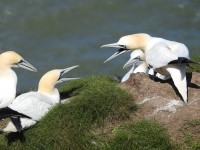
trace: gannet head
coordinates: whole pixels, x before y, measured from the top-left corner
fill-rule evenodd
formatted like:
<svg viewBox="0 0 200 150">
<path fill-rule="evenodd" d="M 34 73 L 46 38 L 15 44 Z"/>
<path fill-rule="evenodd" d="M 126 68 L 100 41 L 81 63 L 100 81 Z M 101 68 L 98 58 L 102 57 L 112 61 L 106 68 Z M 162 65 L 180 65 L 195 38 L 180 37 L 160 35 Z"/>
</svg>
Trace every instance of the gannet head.
<svg viewBox="0 0 200 150">
<path fill-rule="evenodd" d="M 118 56 L 131 50 L 134 50 L 139 49 L 143 50 L 146 45 L 146 43 L 147 43 L 150 36 L 150 35 L 143 33 L 139 33 L 137 34 L 127 35 L 120 38 L 118 42 L 117 43 L 107 44 L 100 47 L 108 47 L 119 48 L 117 52 L 115 53 L 105 61 L 104 62 L 104 63 L 111 60 L 112 59 Z"/>
<path fill-rule="evenodd" d="M 67 78 L 63 77 L 65 73 L 66 73 L 75 68 L 79 66 L 77 65 L 75 66 L 73 66 L 68 68 L 62 69 L 58 69 L 52 70 L 43 75 L 39 82 L 38 89 L 38 91 L 46 93 L 50 93 L 54 91 L 54 86 L 58 83 L 60 83 L 66 81 L 78 79 L 80 78 Z"/>
<path fill-rule="evenodd" d="M 7 51 L 3 53 L 0 56 L 0 66 L 7 67 L 17 67 L 17 68 L 19 67 L 32 71 L 36 72 L 37 70 L 34 66 L 29 63 L 18 54 L 16 52 L 12 51 Z"/>
<path fill-rule="evenodd" d="M 130 58 L 125 64 L 123 67 L 124 68 L 128 67 L 134 64 L 137 65 L 138 65 L 142 62 L 145 61 L 145 57 L 144 53 L 140 50 L 135 50 L 131 53 Z"/>
</svg>

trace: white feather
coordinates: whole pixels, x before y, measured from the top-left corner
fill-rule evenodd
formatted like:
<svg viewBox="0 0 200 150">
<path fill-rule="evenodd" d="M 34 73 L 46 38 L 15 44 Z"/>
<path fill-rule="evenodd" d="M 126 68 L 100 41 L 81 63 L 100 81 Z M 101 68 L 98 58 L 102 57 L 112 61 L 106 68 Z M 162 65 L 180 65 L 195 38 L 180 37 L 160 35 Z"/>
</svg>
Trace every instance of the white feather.
<svg viewBox="0 0 200 150">
<path fill-rule="evenodd" d="M 52 98 L 49 96 L 43 94 L 39 92 L 30 92 L 23 94 L 17 97 L 11 105 L 9 105 L 9 108 L 18 112 L 26 115 L 32 118 L 32 119 L 37 121 L 38 120 L 46 114 L 52 107 L 53 106 L 57 103 L 59 103 L 59 97 Z M 54 103 L 51 102 L 54 101 Z"/>
<path fill-rule="evenodd" d="M 121 82 L 124 82 L 129 79 L 130 75 L 133 73 L 140 73 L 138 72 L 147 73 L 148 71 L 148 67 L 145 61 L 144 60 L 144 53 L 140 50 L 136 50 L 132 52 L 130 56 L 130 58 L 126 64 L 123 66 L 125 67 L 130 65 L 131 63 L 132 65 L 131 69 L 125 74 L 126 75 L 122 78 Z"/>
<path fill-rule="evenodd" d="M 146 55 L 146 60 L 147 64 L 151 65 L 153 68 L 154 69 L 163 67 L 168 65 L 169 62 L 176 60 L 178 60 L 178 57 L 174 54 L 173 53 L 167 46 L 162 43 L 159 43 L 154 46 L 148 51 L 147 51 L 145 55 Z"/>
<path fill-rule="evenodd" d="M 17 132 L 17 130 L 12 122 L 10 121 L 4 129 L 2 129 L 2 131 L 7 132 Z"/>
<path fill-rule="evenodd" d="M 121 82 L 124 82 L 129 79 L 130 75 L 133 73 L 144 73 L 152 75 L 154 75 L 154 70 L 152 69 L 148 69 L 147 63 L 146 62 L 144 58 L 144 53 L 140 50 L 136 50 L 131 53 L 129 61 L 123 66 L 129 65 L 129 62 L 133 62 L 132 60 L 134 60 L 134 62 L 130 70 L 128 71 L 122 79 Z M 169 76 L 162 75 L 158 73 L 157 72 L 156 77 L 157 77 L 163 80 L 169 79 L 171 77 Z M 139 59 L 136 59 L 137 58 Z"/>
<path fill-rule="evenodd" d="M 137 66 L 133 72 L 134 73 L 140 73 L 138 72 L 143 73 L 147 73 L 148 72 L 148 68 L 146 62 L 144 61 L 142 62 Z"/>
<path fill-rule="evenodd" d="M 170 65 L 166 67 L 166 69 L 170 74 L 175 85 L 182 97 L 185 103 L 187 103 L 187 88 L 186 73 L 184 66 L 181 64 L 179 65 Z"/>
<path fill-rule="evenodd" d="M 144 49 L 145 53 L 152 49 L 154 46 L 158 44 L 158 45 L 160 44 L 164 46 L 165 44 L 171 51 L 171 52 L 178 57 L 184 57 L 188 59 L 190 59 L 189 52 L 188 48 L 182 43 L 181 43 L 174 41 L 167 40 L 162 38 L 152 37 L 151 37 Z"/>
<path fill-rule="evenodd" d="M 121 81 L 122 82 L 124 82 L 129 79 L 130 76 L 133 72 L 135 68 L 135 65 L 133 65 L 129 71 L 125 74 Z"/>
<path fill-rule="evenodd" d="M 0 89 L 1 93 L 0 94 L 0 108 L 6 107 L 10 104 L 11 104 L 14 99 L 15 99 L 16 93 L 17 77 L 15 73 L 12 69 L 8 68 L 9 69 L 4 70 L 3 75 L 1 72 L 0 79 Z"/>
<path fill-rule="evenodd" d="M 172 78 L 175 85 L 182 97 L 185 103 L 186 101 L 187 103 L 187 86 L 186 75 L 185 71 L 184 64 L 179 64 L 169 65 L 170 62 L 174 60 L 178 60 L 178 57 L 184 57 L 188 59 L 190 59 L 189 52 L 188 48 L 183 44 L 178 42 L 165 40 L 166 39 L 151 37 L 145 49 L 146 62 L 154 68 L 152 69 L 156 69 L 156 71 L 162 75 L 170 75 Z"/>
</svg>

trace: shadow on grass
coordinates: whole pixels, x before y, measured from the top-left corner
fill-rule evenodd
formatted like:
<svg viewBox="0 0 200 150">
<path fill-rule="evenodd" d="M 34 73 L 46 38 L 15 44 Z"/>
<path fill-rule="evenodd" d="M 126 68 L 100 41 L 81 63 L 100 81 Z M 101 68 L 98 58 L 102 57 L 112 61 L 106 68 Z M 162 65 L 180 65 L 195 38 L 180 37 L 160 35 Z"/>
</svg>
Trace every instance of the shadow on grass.
<svg viewBox="0 0 200 150">
<path fill-rule="evenodd" d="M 65 99 L 70 98 L 73 93 L 77 90 L 81 88 L 82 86 L 78 87 L 73 88 L 68 91 L 66 91 L 60 92 L 60 97 L 61 101 Z"/>
<path fill-rule="evenodd" d="M 21 143 L 26 142 L 25 137 L 23 132 L 14 132 L 10 133 L 5 136 L 7 140 L 7 145 L 10 145 L 14 142 L 19 141 Z"/>
</svg>

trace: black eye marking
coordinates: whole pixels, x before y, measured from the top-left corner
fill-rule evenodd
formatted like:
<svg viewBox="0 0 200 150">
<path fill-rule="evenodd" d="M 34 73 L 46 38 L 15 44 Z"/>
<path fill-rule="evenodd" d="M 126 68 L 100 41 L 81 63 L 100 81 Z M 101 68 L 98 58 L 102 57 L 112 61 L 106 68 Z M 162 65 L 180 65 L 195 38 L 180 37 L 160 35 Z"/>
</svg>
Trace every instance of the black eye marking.
<svg viewBox="0 0 200 150">
<path fill-rule="evenodd" d="M 122 47 L 122 49 L 126 50 L 126 48 L 127 50 L 126 45 L 120 45 L 118 46 Z"/>
<path fill-rule="evenodd" d="M 140 56 L 137 56 L 136 59 L 141 60 Z"/>
<path fill-rule="evenodd" d="M 23 60 L 21 60 L 17 63 L 23 63 Z"/>
</svg>

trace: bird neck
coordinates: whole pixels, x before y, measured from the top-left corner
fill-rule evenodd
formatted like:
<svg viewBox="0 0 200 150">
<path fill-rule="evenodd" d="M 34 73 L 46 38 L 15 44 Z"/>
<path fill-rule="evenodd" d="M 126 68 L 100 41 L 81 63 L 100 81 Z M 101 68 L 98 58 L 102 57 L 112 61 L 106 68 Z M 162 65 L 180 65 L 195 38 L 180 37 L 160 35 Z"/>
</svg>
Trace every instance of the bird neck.
<svg viewBox="0 0 200 150">
<path fill-rule="evenodd" d="M 53 91 L 45 91 L 40 89 L 40 90 L 37 91 L 40 93 L 41 93 L 47 97 L 48 97 L 48 104 L 49 102 L 52 106 L 53 105 L 60 102 L 60 96 L 59 92 L 57 88 L 56 89 L 55 87 Z"/>
<path fill-rule="evenodd" d="M 52 83 L 52 81 L 51 80 L 47 80 L 42 78 L 39 83 L 38 87 L 38 91 L 44 93 L 50 94 L 50 95 L 54 93 L 56 89 L 54 86 L 56 84 Z"/>
<path fill-rule="evenodd" d="M 135 49 L 139 49 L 143 51 L 144 53 L 145 51 L 145 49 L 148 44 L 148 43 L 151 38 L 151 36 L 147 34 L 143 33 L 141 34 L 136 34 L 135 36 L 135 40 L 133 40 L 134 42 Z"/>
<path fill-rule="evenodd" d="M 134 73 L 140 72 L 147 73 L 148 67 L 146 62 L 144 60 L 142 63 L 135 68 Z"/>
<path fill-rule="evenodd" d="M 50 94 L 54 93 L 54 92 L 56 88 L 53 86 L 41 84 L 39 84 L 38 91 L 42 93 L 46 93 Z"/>
<path fill-rule="evenodd" d="M 6 66 L 1 66 L 0 64 L 0 75 L 1 77 L 10 78 L 17 78 L 16 74 L 10 67 Z"/>
<path fill-rule="evenodd" d="M 151 36 L 147 34 L 145 34 L 140 37 L 139 35 L 138 40 L 136 40 L 138 47 L 137 45 L 138 49 L 139 49 L 143 51 L 144 53 L 145 51 L 145 49 L 149 42 L 151 38 Z"/>
<path fill-rule="evenodd" d="M 38 93 L 39 92 L 49 97 L 54 105 L 54 103 L 58 103 L 60 100 L 60 95 L 57 88 L 52 87 L 54 86 L 51 87 L 47 86 L 49 87 L 41 85 L 40 85 L 38 89 Z"/>
</svg>

